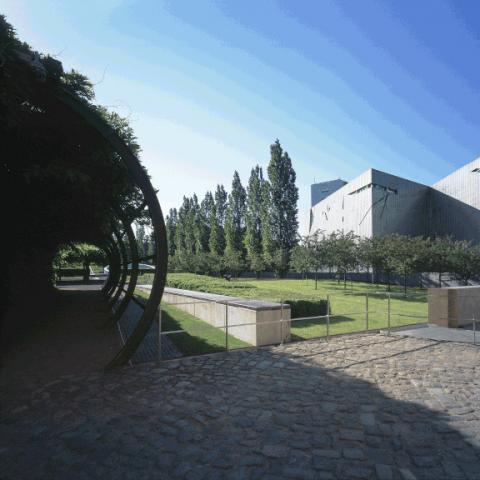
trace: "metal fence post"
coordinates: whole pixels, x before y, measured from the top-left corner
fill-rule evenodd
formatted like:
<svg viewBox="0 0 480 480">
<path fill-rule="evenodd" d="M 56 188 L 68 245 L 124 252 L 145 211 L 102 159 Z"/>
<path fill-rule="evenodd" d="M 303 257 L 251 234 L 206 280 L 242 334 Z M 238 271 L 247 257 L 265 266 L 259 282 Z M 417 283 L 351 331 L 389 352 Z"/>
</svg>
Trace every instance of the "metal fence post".
<svg viewBox="0 0 480 480">
<path fill-rule="evenodd" d="M 229 351 L 228 332 L 228 300 L 225 304 L 225 341 L 226 351 Z"/>
<path fill-rule="evenodd" d="M 327 298 L 327 326 L 326 337 L 327 341 L 329 341 L 330 329 L 330 296 L 328 293 Z"/>
<path fill-rule="evenodd" d="M 473 319 L 473 344 L 476 345 L 476 319 L 474 314 Z"/>
<path fill-rule="evenodd" d="M 162 359 L 162 324 L 161 326 L 162 320 L 162 315 L 161 306 L 160 304 L 157 311 L 158 323 L 158 362 L 160 363 Z"/>
<path fill-rule="evenodd" d="M 366 310 L 365 310 L 366 328 L 367 333 L 369 329 L 369 300 L 368 293 L 366 293 L 365 298 L 365 306 Z"/>
<path fill-rule="evenodd" d="M 281 303 L 281 315 L 280 326 L 281 326 L 280 330 L 281 340 L 280 344 L 283 345 L 284 343 L 284 312 L 283 303 L 283 299 L 282 297 L 280 301 Z"/>
<path fill-rule="evenodd" d="M 388 331 L 388 335 L 390 335 L 391 323 L 391 294 L 392 293 L 388 292 L 388 299 L 387 297 L 388 305 L 388 311 L 387 315 L 388 321 L 387 325 Z"/>
</svg>

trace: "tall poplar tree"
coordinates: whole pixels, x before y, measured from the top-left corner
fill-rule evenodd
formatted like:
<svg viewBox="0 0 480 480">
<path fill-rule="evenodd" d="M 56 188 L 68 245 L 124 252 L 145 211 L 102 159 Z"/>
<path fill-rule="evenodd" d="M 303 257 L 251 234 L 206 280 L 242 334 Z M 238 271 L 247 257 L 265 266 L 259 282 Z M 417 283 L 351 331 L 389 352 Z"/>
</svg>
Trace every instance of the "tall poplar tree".
<svg viewBox="0 0 480 480">
<path fill-rule="evenodd" d="M 176 255 L 176 263 L 181 269 L 189 270 L 192 260 L 192 256 L 194 252 L 195 239 L 194 234 L 194 230 L 192 222 L 192 200 L 184 195 L 182 204 L 178 211 L 178 220 L 175 233 Z"/>
<path fill-rule="evenodd" d="M 225 240 L 226 244 L 225 251 L 225 264 L 228 269 L 237 275 L 244 267 L 244 248 L 245 220 L 245 207 L 246 193 L 237 171 L 235 171 L 233 178 L 231 191 L 228 197 L 228 201 L 225 222 Z"/>
<path fill-rule="evenodd" d="M 271 188 L 270 183 L 266 180 L 264 180 L 261 190 L 261 204 L 260 215 L 262 227 L 262 257 L 266 267 L 270 268 L 273 264 L 273 259 L 275 251 L 275 246 L 272 233 L 271 200 Z"/>
<path fill-rule="evenodd" d="M 225 248 L 225 233 L 224 229 L 226 217 L 227 203 L 227 194 L 223 185 L 219 184 L 216 189 L 214 197 L 215 203 L 216 227 L 215 238 L 216 244 L 216 250 L 219 255 L 223 256 Z"/>
<path fill-rule="evenodd" d="M 298 222 L 297 217 L 298 209 L 297 205 L 298 201 L 298 189 L 295 184 L 296 180 L 296 175 L 290 158 L 287 152 L 283 150 L 278 139 L 270 146 L 271 154 L 271 158 L 268 167 L 268 174 L 270 182 L 271 200 L 270 210 L 271 214 L 271 226 L 272 238 L 276 247 L 274 258 L 275 268 L 282 277 L 288 270 L 291 250 L 297 241 Z"/>
<path fill-rule="evenodd" d="M 193 253 L 196 254 L 200 254 L 204 251 L 203 248 L 203 232 L 204 224 L 202 216 L 201 208 L 199 204 L 197 195 L 195 193 L 192 197 L 191 202 L 190 218 L 194 240 Z"/>
<path fill-rule="evenodd" d="M 265 268 L 265 262 L 263 258 L 262 231 L 262 212 L 264 181 L 262 168 L 257 165 L 251 172 L 247 189 L 245 218 L 246 228 L 244 242 L 246 250 L 249 267 L 256 273 L 257 277 Z"/>
<path fill-rule="evenodd" d="M 223 185 L 218 184 L 214 195 L 215 199 L 216 211 L 217 218 L 220 226 L 224 227 L 225 223 L 227 206 L 227 202 L 228 196 Z"/>
<path fill-rule="evenodd" d="M 203 252 L 209 252 L 209 242 L 211 226 L 211 218 L 215 211 L 214 206 L 214 199 L 212 193 L 209 191 L 207 191 L 203 200 L 200 205 L 200 229 L 199 233 Z"/>
</svg>

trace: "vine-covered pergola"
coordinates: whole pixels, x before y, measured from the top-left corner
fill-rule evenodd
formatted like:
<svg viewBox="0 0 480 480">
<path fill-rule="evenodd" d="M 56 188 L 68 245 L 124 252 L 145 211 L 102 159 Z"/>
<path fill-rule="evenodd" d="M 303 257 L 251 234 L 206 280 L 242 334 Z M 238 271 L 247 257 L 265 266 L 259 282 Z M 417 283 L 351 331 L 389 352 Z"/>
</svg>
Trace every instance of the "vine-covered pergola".
<svg viewBox="0 0 480 480">
<path fill-rule="evenodd" d="M 155 317 L 164 288 L 167 268 L 167 251 L 164 221 L 158 200 L 147 173 L 138 159 L 139 146 L 127 121 L 115 113 L 93 103 L 94 95 L 92 85 L 84 76 L 74 71 L 65 73 L 60 62 L 51 57 L 40 55 L 18 40 L 12 27 L 0 15 L 0 164 L 4 270 L 1 278 L 3 330 L 13 322 L 28 322 L 28 318 L 9 315 L 10 311 L 27 298 L 33 302 L 43 302 L 52 290 L 52 261 L 60 246 L 71 242 L 85 242 L 101 248 L 109 259 L 109 276 L 102 290 L 113 310 L 111 323 L 118 322 L 132 300 L 138 276 L 138 263 L 150 259 L 156 267 L 151 294 L 133 332 L 106 367 L 122 365 L 130 359 L 148 331 Z M 139 258 L 132 226 L 132 222 L 144 222 L 151 226 L 155 240 L 155 251 L 151 258 Z"/>
</svg>

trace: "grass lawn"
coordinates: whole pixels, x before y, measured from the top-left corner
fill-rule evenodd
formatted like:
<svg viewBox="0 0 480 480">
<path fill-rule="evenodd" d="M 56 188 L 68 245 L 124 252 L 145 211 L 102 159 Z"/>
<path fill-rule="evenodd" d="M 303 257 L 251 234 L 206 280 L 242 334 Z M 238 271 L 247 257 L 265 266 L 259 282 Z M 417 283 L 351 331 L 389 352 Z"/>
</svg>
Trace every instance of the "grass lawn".
<svg viewBox="0 0 480 480">
<path fill-rule="evenodd" d="M 225 331 L 221 329 L 214 327 L 203 321 L 177 308 L 168 305 L 162 304 L 162 331 L 168 331 L 185 330 L 185 333 L 172 334 L 168 336 L 184 355 L 196 355 L 221 351 L 225 351 Z M 229 348 L 233 349 L 247 347 L 251 345 L 230 335 L 228 337 Z M 149 297 L 149 293 L 138 289 L 135 292 L 138 299 L 141 300 Z"/>
<path fill-rule="evenodd" d="M 241 297 L 276 301 L 325 299 L 329 295 L 331 308 L 330 335 L 366 330 L 366 293 L 368 293 L 369 329 L 387 328 L 388 296 L 386 286 L 360 282 L 349 282 L 345 290 L 343 283 L 338 284 L 336 280 L 319 280 L 317 291 L 314 280 L 281 279 L 267 280 L 244 279 L 227 281 L 221 278 L 183 273 L 170 273 L 167 279 L 168 286 Z M 419 288 L 408 288 L 407 298 L 403 294 L 403 287 L 392 286 L 391 299 L 391 327 L 423 322 L 427 321 L 428 309 L 426 291 Z M 326 319 L 311 319 L 291 323 L 292 339 L 307 339 L 326 335 Z M 145 274 L 138 282 L 151 283 Z"/>
</svg>

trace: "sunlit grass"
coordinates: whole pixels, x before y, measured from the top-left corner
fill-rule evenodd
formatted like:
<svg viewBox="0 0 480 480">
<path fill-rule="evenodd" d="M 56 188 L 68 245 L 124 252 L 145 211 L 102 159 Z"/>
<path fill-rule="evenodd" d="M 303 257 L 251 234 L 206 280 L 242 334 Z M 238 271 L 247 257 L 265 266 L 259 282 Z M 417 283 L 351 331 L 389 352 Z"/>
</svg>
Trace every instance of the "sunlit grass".
<svg viewBox="0 0 480 480">
<path fill-rule="evenodd" d="M 367 293 L 368 295 L 368 329 L 386 328 L 388 324 L 388 297 L 387 286 L 362 282 L 348 282 L 346 290 L 342 282 L 334 280 L 318 280 L 318 289 L 315 289 L 315 280 L 283 279 L 264 280 L 246 279 L 228 281 L 221 278 L 183 273 L 173 273 L 168 275 L 167 284 L 174 287 L 246 298 L 276 301 L 326 299 L 329 295 L 330 305 L 330 335 L 367 330 Z M 390 326 L 393 327 L 423 322 L 427 321 L 428 309 L 426 291 L 419 288 L 409 288 L 405 298 L 402 287 L 392 285 L 390 296 Z M 320 318 L 291 323 L 291 331 L 293 339 L 307 339 L 326 335 L 326 319 Z M 146 276 L 139 281 L 148 283 Z"/>
<path fill-rule="evenodd" d="M 167 335 L 184 355 L 195 355 L 218 352 L 226 350 L 226 338 L 224 330 L 214 327 L 203 321 L 177 308 L 162 303 L 162 331 L 172 331 L 183 330 L 186 332 Z M 243 348 L 251 345 L 230 335 L 228 335 L 228 344 L 230 349 Z M 150 293 L 137 289 L 135 293 L 138 299 L 147 299 Z"/>
</svg>

